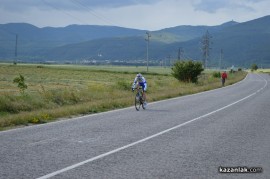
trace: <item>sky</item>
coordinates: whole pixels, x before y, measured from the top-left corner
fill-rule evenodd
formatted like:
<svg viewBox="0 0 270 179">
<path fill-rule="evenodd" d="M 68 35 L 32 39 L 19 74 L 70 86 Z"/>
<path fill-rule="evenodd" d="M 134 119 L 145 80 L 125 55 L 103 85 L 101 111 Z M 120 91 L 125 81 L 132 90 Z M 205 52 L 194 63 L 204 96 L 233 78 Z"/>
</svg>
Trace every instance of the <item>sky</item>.
<svg viewBox="0 0 270 179">
<path fill-rule="evenodd" d="M 270 0 L 0 0 L 0 24 L 13 23 L 27 23 L 32 24 L 38 27 L 64 27 L 72 24 L 97 25 L 104 25 L 117 26 L 151 31 L 156 30 L 183 25 L 210 25 L 208 26 L 218 25 L 233 20 L 239 22 L 244 22 L 269 15 Z"/>
</svg>

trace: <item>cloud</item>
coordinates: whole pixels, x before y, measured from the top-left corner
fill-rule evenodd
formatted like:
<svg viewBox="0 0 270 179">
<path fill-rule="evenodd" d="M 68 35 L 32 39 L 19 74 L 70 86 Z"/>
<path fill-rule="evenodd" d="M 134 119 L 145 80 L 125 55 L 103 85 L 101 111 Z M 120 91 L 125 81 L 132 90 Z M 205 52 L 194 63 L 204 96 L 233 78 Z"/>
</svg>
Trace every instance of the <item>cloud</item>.
<svg viewBox="0 0 270 179">
<path fill-rule="evenodd" d="M 54 8 L 52 9 L 67 10 L 73 10 L 77 11 L 82 10 L 82 6 L 90 8 L 113 8 L 129 6 L 139 4 L 152 4 L 158 2 L 157 0 L 114 0 L 116 1 L 108 0 L 56 0 L 18 0 L 1 0 L 0 10 L 1 9 L 3 9 L 7 11 L 26 11 L 34 8 L 43 10 L 45 9 L 49 9 Z"/>
<path fill-rule="evenodd" d="M 229 1 L 224 0 L 226 1 L 210 0 L 202 0 L 198 3 L 194 4 L 194 7 L 196 11 L 204 11 L 210 13 L 215 13 L 217 10 L 225 7 L 228 6 L 229 2 Z"/>
<path fill-rule="evenodd" d="M 253 5 L 257 3 L 263 2 L 268 0 L 236 0 L 238 1 L 232 0 L 201 0 L 198 2 L 196 2 L 193 4 L 196 11 L 201 11 L 209 13 L 216 13 L 218 10 L 223 9 L 230 9 L 239 10 L 239 9 L 247 11 L 254 11 L 257 9 L 254 9 Z"/>
<path fill-rule="evenodd" d="M 100 25 L 109 25 L 148 30 L 158 30 L 164 28 L 182 25 L 217 25 L 232 20 L 242 22 L 264 16 L 269 14 L 270 0 L 188 0 L 190 1 L 182 0 L 56 0 L 1 0 L 0 7 L 0 23 L 21 22 L 29 23 L 39 27 L 51 26 L 56 27 L 61 27 L 73 24 Z"/>
<path fill-rule="evenodd" d="M 86 0 L 74 0 L 74 1 L 80 2 L 89 6 L 90 7 L 94 7 L 111 8 L 120 7 L 136 5 L 141 4 L 153 4 L 158 2 L 160 0 L 119 0 L 115 1 L 109 0 L 90 0 L 92 1 Z"/>
<path fill-rule="evenodd" d="M 31 9 L 45 10 L 47 11 L 51 9 L 76 9 L 76 7 L 71 1 L 61 0 L 54 1 L 52 0 L 18 0 L 20 1 L 14 0 L 1 0 L 1 2 L 0 9 L 11 12 L 25 12 L 30 10 Z"/>
<path fill-rule="evenodd" d="M 26 10 L 34 6 L 39 6 L 41 3 L 39 1 L 23 0 L 18 1 L 14 0 L 1 0 L 1 2 L 0 9 L 6 11 L 19 12 L 17 11 L 21 12 Z"/>
</svg>

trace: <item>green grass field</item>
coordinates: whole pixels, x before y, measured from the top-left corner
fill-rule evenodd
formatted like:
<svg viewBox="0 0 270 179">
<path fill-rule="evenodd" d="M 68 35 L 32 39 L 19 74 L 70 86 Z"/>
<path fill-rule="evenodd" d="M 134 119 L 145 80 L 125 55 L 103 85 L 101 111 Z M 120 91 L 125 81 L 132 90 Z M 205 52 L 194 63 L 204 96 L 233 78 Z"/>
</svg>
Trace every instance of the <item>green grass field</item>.
<svg viewBox="0 0 270 179">
<path fill-rule="evenodd" d="M 258 69 L 257 72 L 270 73 L 270 69 Z"/>
<path fill-rule="evenodd" d="M 0 64 L 0 131 L 12 127 L 49 122 L 61 118 L 69 118 L 75 116 L 100 112 L 130 106 L 132 106 L 134 101 L 134 95 L 131 91 L 131 86 L 137 72 L 141 72 L 146 78 L 148 83 L 147 100 L 149 102 L 195 93 L 221 87 L 220 79 L 212 77 L 211 73 L 207 72 L 199 78 L 198 84 L 183 83 L 178 81 L 170 75 L 171 72 L 169 68 L 153 67 L 149 67 L 149 72 L 146 74 L 146 67 L 134 67 L 92 66 L 51 65 L 20 65 Z M 13 79 L 21 74 L 25 77 L 25 83 L 29 86 L 24 93 L 20 93 L 19 88 L 13 83 Z M 226 85 L 232 84 L 244 78 L 246 74 L 245 72 L 239 72 L 229 75 Z"/>
</svg>

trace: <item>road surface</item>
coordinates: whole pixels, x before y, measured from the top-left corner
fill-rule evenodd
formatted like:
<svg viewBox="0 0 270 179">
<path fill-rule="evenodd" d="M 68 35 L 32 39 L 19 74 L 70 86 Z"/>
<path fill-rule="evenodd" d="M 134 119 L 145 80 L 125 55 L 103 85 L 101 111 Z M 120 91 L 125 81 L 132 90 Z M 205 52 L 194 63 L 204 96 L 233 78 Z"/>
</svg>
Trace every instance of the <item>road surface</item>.
<svg viewBox="0 0 270 179">
<path fill-rule="evenodd" d="M 105 178 L 122 179 L 135 178 L 198 178 L 202 179 L 219 178 L 270 178 L 270 95 L 269 84 L 270 76 L 266 74 L 249 74 L 244 80 L 236 84 L 215 90 L 148 104 L 147 110 L 137 112 L 134 107 L 97 114 L 35 126 L 0 132 L 0 178 L 7 179 L 12 178 L 54 178 L 58 179 L 75 178 Z M 259 173 L 219 173 L 226 170 L 222 167 L 246 167 Z"/>
</svg>

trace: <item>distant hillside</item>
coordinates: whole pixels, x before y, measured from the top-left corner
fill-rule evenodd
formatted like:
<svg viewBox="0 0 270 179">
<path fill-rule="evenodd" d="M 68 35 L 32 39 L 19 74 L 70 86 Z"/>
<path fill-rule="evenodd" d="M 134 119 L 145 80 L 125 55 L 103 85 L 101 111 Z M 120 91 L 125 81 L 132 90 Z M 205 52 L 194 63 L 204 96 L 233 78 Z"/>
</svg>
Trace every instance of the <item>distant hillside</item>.
<svg viewBox="0 0 270 179">
<path fill-rule="evenodd" d="M 108 43 L 108 40 L 114 40 L 110 43 L 117 43 L 116 41 L 121 37 L 131 37 L 138 40 L 145 37 L 145 31 L 141 30 L 124 28 L 112 26 L 79 25 L 72 25 L 65 27 L 55 28 L 51 27 L 39 28 L 29 24 L 23 23 L 12 23 L 8 24 L 0 24 L 0 39 L 3 43 L 0 44 L 0 58 L 14 58 L 16 34 L 18 35 L 18 58 L 25 60 L 45 60 L 50 57 L 50 58 L 59 57 L 59 52 L 51 49 L 67 45 L 69 53 L 62 55 L 61 59 L 67 58 L 64 56 L 66 56 L 75 58 L 75 54 L 79 54 L 77 58 L 81 58 L 80 54 L 85 54 L 85 53 L 76 52 L 69 49 L 74 45 L 70 45 L 78 43 L 80 47 L 82 44 L 90 44 L 89 41 L 94 40 L 93 43 L 97 43 L 96 39 L 104 40 L 104 43 Z M 166 43 L 168 44 L 176 42 L 181 42 L 196 38 L 202 34 L 207 29 L 222 29 L 223 25 L 219 26 L 179 26 L 165 29 L 158 31 L 151 32 L 151 42 L 152 46 L 156 46 L 154 44 Z M 113 58 L 122 58 L 123 53 L 117 53 L 117 49 L 113 50 L 114 46 L 109 49 L 103 50 L 103 53 L 112 54 Z M 94 49 L 96 48 L 100 49 L 102 47 L 93 47 L 96 45 L 89 45 L 94 48 L 90 53 L 89 51 L 89 57 L 94 56 L 93 53 L 97 54 Z M 138 52 L 133 51 L 130 55 L 134 53 L 139 53 L 143 49 L 139 49 L 146 45 L 142 45 L 135 48 Z M 124 47 L 133 46 L 129 38 L 124 46 Z M 133 59 L 138 56 L 136 54 L 128 59 Z M 98 42 L 98 44 L 102 44 L 102 42 Z M 110 53 L 110 51 L 114 51 L 114 53 Z M 73 52 L 74 54 L 68 54 Z"/>
<path fill-rule="evenodd" d="M 35 52 L 44 51 L 56 47 L 95 39 L 104 38 L 131 36 L 141 34 L 146 31 L 112 26 L 81 25 L 71 25 L 66 27 L 56 28 L 51 27 L 39 28 L 29 24 L 23 23 L 12 23 L 8 24 L 0 24 L 0 39 L 3 43 L 0 44 L 0 58 L 13 57 L 14 53 L 16 34 L 18 35 L 18 55 L 22 57 L 25 56 L 30 57 L 37 53 Z"/>
<path fill-rule="evenodd" d="M 18 49 L 18 58 L 23 60 L 32 61 L 57 61 L 57 62 L 90 60 L 99 61 L 125 61 L 132 62 L 146 59 L 146 31 L 107 26 L 82 26 L 76 25 L 60 28 L 51 28 L 53 27 L 40 28 L 27 24 L 5 24 L 0 26 L 0 39 L 3 43 L 0 44 L 0 58 L 5 58 L 10 59 L 14 58 L 15 34 L 19 34 Z M 223 52 L 222 66 L 226 67 L 232 65 L 249 67 L 251 63 L 255 63 L 270 67 L 270 16 L 266 16 L 261 18 L 242 23 L 232 21 L 216 26 L 181 26 L 173 27 L 151 32 L 149 47 L 149 59 L 152 61 L 168 60 L 168 56 L 172 60 L 177 59 L 179 47 L 183 50 L 181 58 L 198 60 L 202 60 L 201 45 L 201 39 L 208 29 L 212 37 L 209 66 L 215 67 L 219 66 L 220 54 L 221 48 Z"/>
<path fill-rule="evenodd" d="M 145 59 L 146 55 L 146 44 L 145 40 L 146 36 L 145 32 L 144 32 L 137 36 L 134 36 L 118 38 L 109 38 L 93 40 L 76 44 L 72 44 L 56 48 L 52 50 L 47 51 L 38 55 L 42 56 L 46 56 L 46 58 L 55 59 L 62 61 L 67 60 L 81 59 L 114 60 L 123 60 L 127 61 L 134 60 L 140 60 Z M 151 59 L 158 60 L 166 58 L 170 55 L 169 50 L 166 46 L 169 44 L 172 44 L 176 42 L 184 42 L 199 37 L 209 29 L 215 32 L 219 32 L 224 28 L 238 24 L 235 22 L 230 22 L 217 26 L 179 26 L 151 32 L 149 52 Z M 179 47 L 175 47 L 174 50 L 177 51 Z"/>
<path fill-rule="evenodd" d="M 250 64 L 255 63 L 262 65 L 266 67 L 270 67 L 270 16 L 266 16 L 261 18 L 227 27 L 218 32 L 213 32 L 209 31 L 212 36 L 212 42 L 210 54 L 210 64 L 214 66 L 218 66 L 220 58 L 220 54 L 221 48 L 223 51 L 223 66 L 240 65 L 238 66 L 250 67 Z M 170 44 L 167 48 L 169 49 L 174 47 L 179 46 L 183 47 L 186 55 L 194 59 L 202 59 L 201 51 L 199 50 L 200 46 L 200 42 L 201 38 L 197 38 L 187 42 Z"/>
<path fill-rule="evenodd" d="M 43 55 L 51 59 L 63 60 L 86 59 L 94 59 L 98 60 L 101 59 L 106 60 L 110 60 L 123 59 L 132 60 L 140 58 L 144 58 L 145 48 L 145 39 L 141 36 L 136 36 L 134 37 L 123 37 L 111 38 L 99 39 L 80 43 L 76 44 L 72 44 L 52 49 L 44 53 Z"/>
<path fill-rule="evenodd" d="M 213 33 L 218 32 L 227 27 L 230 27 L 235 25 L 238 24 L 238 23 L 234 21 L 232 21 L 216 26 L 186 26 L 188 25 L 174 27 L 162 29 L 162 30 L 152 32 L 154 40 L 155 39 L 159 39 L 160 41 L 167 42 L 182 42 L 194 39 L 194 38 L 201 37 L 207 30 Z"/>
</svg>

